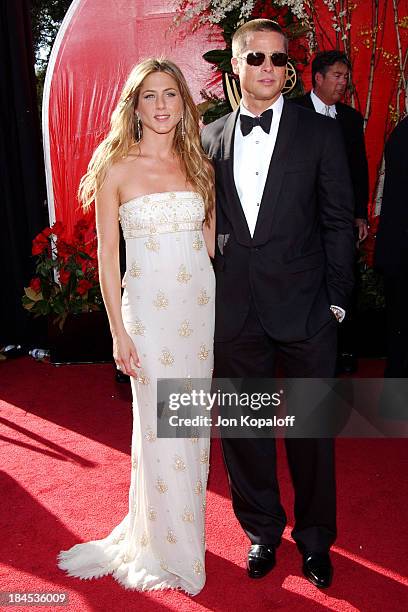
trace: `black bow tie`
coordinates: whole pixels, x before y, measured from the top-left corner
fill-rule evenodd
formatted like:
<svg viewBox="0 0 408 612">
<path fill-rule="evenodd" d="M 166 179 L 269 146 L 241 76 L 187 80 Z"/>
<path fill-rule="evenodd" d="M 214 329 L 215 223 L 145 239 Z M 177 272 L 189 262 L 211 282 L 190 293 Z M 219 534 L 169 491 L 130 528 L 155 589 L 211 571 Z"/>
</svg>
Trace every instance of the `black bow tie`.
<svg viewBox="0 0 408 612">
<path fill-rule="evenodd" d="M 243 136 L 247 136 L 252 130 L 255 126 L 259 125 L 264 131 L 269 134 L 271 125 L 273 113 L 273 109 L 268 109 L 259 116 L 257 117 L 252 117 L 244 114 L 240 114 L 240 125 Z"/>
</svg>

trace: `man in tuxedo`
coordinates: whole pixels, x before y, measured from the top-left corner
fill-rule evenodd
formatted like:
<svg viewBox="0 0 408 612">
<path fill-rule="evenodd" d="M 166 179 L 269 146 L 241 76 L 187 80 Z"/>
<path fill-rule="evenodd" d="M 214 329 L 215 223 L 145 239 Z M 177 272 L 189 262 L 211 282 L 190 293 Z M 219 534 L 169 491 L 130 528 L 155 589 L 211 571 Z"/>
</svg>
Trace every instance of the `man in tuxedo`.
<svg viewBox="0 0 408 612">
<path fill-rule="evenodd" d="M 287 38 L 279 26 L 270 20 L 258 19 L 244 24 L 234 33 L 232 66 L 240 81 L 243 100 L 237 110 L 205 127 L 202 134 L 203 147 L 214 161 L 216 176 L 216 242 L 215 265 L 217 284 L 216 297 L 215 376 L 229 378 L 273 378 L 278 357 L 287 377 L 333 377 L 335 369 L 337 321 L 342 319 L 353 284 L 353 194 L 343 140 L 336 122 L 284 101 L 281 92 L 286 80 Z M 286 515 L 280 501 L 276 470 L 275 439 L 224 439 L 223 451 L 229 474 L 234 511 L 251 542 L 247 563 L 248 576 L 257 579 L 267 574 L 275 565 L 275 553 L 286 524 Z M 336 508 L 333 440 L 327 439 L 289 439 L 285 442 L 295 490 L 295 524 L 292 534 L 303 557 L 303 573 L 315 586 L 326 587 L 331 584 L 332 572 L 329 550 L 336 537 Z"/>
<path fill-rule="evenodd" d="M 375 263 L 384 275 L 384 282 L 387 313 L 387 363 L 384 376 L 394 378 L 404 378 L 408 376 L 408 322 L 407 315 L 408 293 L 408 144 L 408 116 L 397 125 L 386 143 L 385 152 L 385 179 L 379 226 L 376 240 Z"/>
<path fill-rule="evenodd" d="M 369 192 L 368 169 L 363 127 L 364 119 L 360 112 L 341 102 L 345 94 L 351 69 L 350 61 L 344 53 L 335 50 L 321 52 L 316 55 L 312 63 L 312 79 L 313 89 L 305 95 L 294 99 L 294 102 L 309 109 L 337 120 L 343 134 L 353 187 L 355 204 L 354 213 L 354 219 L 356 242 L 364 241 L 368 234 L 367 212 Z M 357 334 L 355 321 L 357 296 L 355 291 L 344 323 L 339 330 L 339 349 L 338 362 L 339 370 L 350 373 L 357 370 L 355 341 Z M 358 272 L 357 260 L 359 252 L 356 248 L 356 272 Z"/>
</svg>

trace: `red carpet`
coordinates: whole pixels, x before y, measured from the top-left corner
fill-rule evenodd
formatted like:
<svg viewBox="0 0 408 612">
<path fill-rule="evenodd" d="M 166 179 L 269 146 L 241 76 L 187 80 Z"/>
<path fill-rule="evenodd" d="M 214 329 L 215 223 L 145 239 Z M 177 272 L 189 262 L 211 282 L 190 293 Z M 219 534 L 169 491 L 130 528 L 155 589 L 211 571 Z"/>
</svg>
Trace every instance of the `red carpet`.
<svg viewBox="0 0 408 612">
<path fill-rule="evenodd" d="M 246 611 L 271 610 L 400 611 L 408 609 L 408 568 L 407 503 L 408 444 L 406 440 L 338 440 L 337 447 L 339 518 L 339 537 L 332 556 L 335 567 L 334 585 L 325 592 L 318 591 L 301 576 L 300 557 L 288 534 L 278 552 L 278 564 L 272 574 L 260 581 L 251 581 L 246 576 L 244 565 L 248 544 L 231 511 L 227 482 L 217 439 L 213 443 L 208 497 L 207 530 L 207 585 L 195 599 L 181 593 L 168 591 L 149 594 L 123 590 L 110 576 L 89 582 L 67 577 L 56 567 L 56 553 L 81 541 L 105 536 L 126 514 L 130 469 L 130 388 L 113 382 L 113 366 L 103 365 L 54 367 L 25 358 L 0 363 L 0 434 L 2 473 L 0 488 L 2 502 L 0 551 L 1 557 L 0 591 L 68 591 L 70 604 L 65 607 L 12 607 L 13 610 L 49 610 L 123 612 L 137 611 L 194 610 Z M 292 525 L 292 493 L 282 445 L 279 441 L 282 498 Z M 382 363 L 365 361 L 359 375 L 381 376 Z"/>
</svg>

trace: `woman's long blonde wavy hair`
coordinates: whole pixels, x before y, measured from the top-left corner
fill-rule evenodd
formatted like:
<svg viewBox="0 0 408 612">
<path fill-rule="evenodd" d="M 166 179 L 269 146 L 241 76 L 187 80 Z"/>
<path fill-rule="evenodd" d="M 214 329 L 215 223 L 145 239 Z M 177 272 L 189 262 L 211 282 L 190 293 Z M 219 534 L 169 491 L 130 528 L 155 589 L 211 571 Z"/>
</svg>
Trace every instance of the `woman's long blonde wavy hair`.
<svg viewBox="0 0 408 612">
<path fill-rule="evenodd" d="M 136 119 L 135 110 L 138 104 L 139 96 L 143 81 L 149 75 L 156 72 L 163 72 L 174 78 L 177 84 L 183 101 L 184 140 L 182 136 L 181 119 L 176 128 L 173 144 L 174 150 L 180 159 L 188 182 L 202 196 L 205 206 L 205 219 L 208 224 L 214 207 L 214 171 L 211 163 L 201 147 L 199 129 L 199 114 L 193 100 L 182 72 L 173 62 L 163 58 L 152 58 L 143 61 L 133 68 L 126 82 L 117 105 L 111 116 L 111 125 L 109 133 L 96 149 L 91 159 L 86 173 L 81 180 L 78 193 L 78 197 L 84 209 L 89 209 L 104 181 L 108 168 L 116 161 L 126 156 L 133 145 L 138 142 L 136 138 Z"/>
</svg>

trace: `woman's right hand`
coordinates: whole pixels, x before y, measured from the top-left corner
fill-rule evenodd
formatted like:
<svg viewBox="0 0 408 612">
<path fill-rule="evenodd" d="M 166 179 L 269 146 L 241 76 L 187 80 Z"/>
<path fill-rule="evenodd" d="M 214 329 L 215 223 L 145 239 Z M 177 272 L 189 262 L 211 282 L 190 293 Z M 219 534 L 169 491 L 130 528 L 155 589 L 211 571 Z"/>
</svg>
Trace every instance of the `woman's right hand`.
<svg viewBox="0 0 408 612">
<path fill-rule="evenodd" d="M 135 368 L 140 368 L 141 366 L 137 351 L 131 338 L 125 330 L 119 334 L 113 336 L 113 355 L 117 368 L 123 373 L 137 378 L 138 374 Z"/>
</svg>

